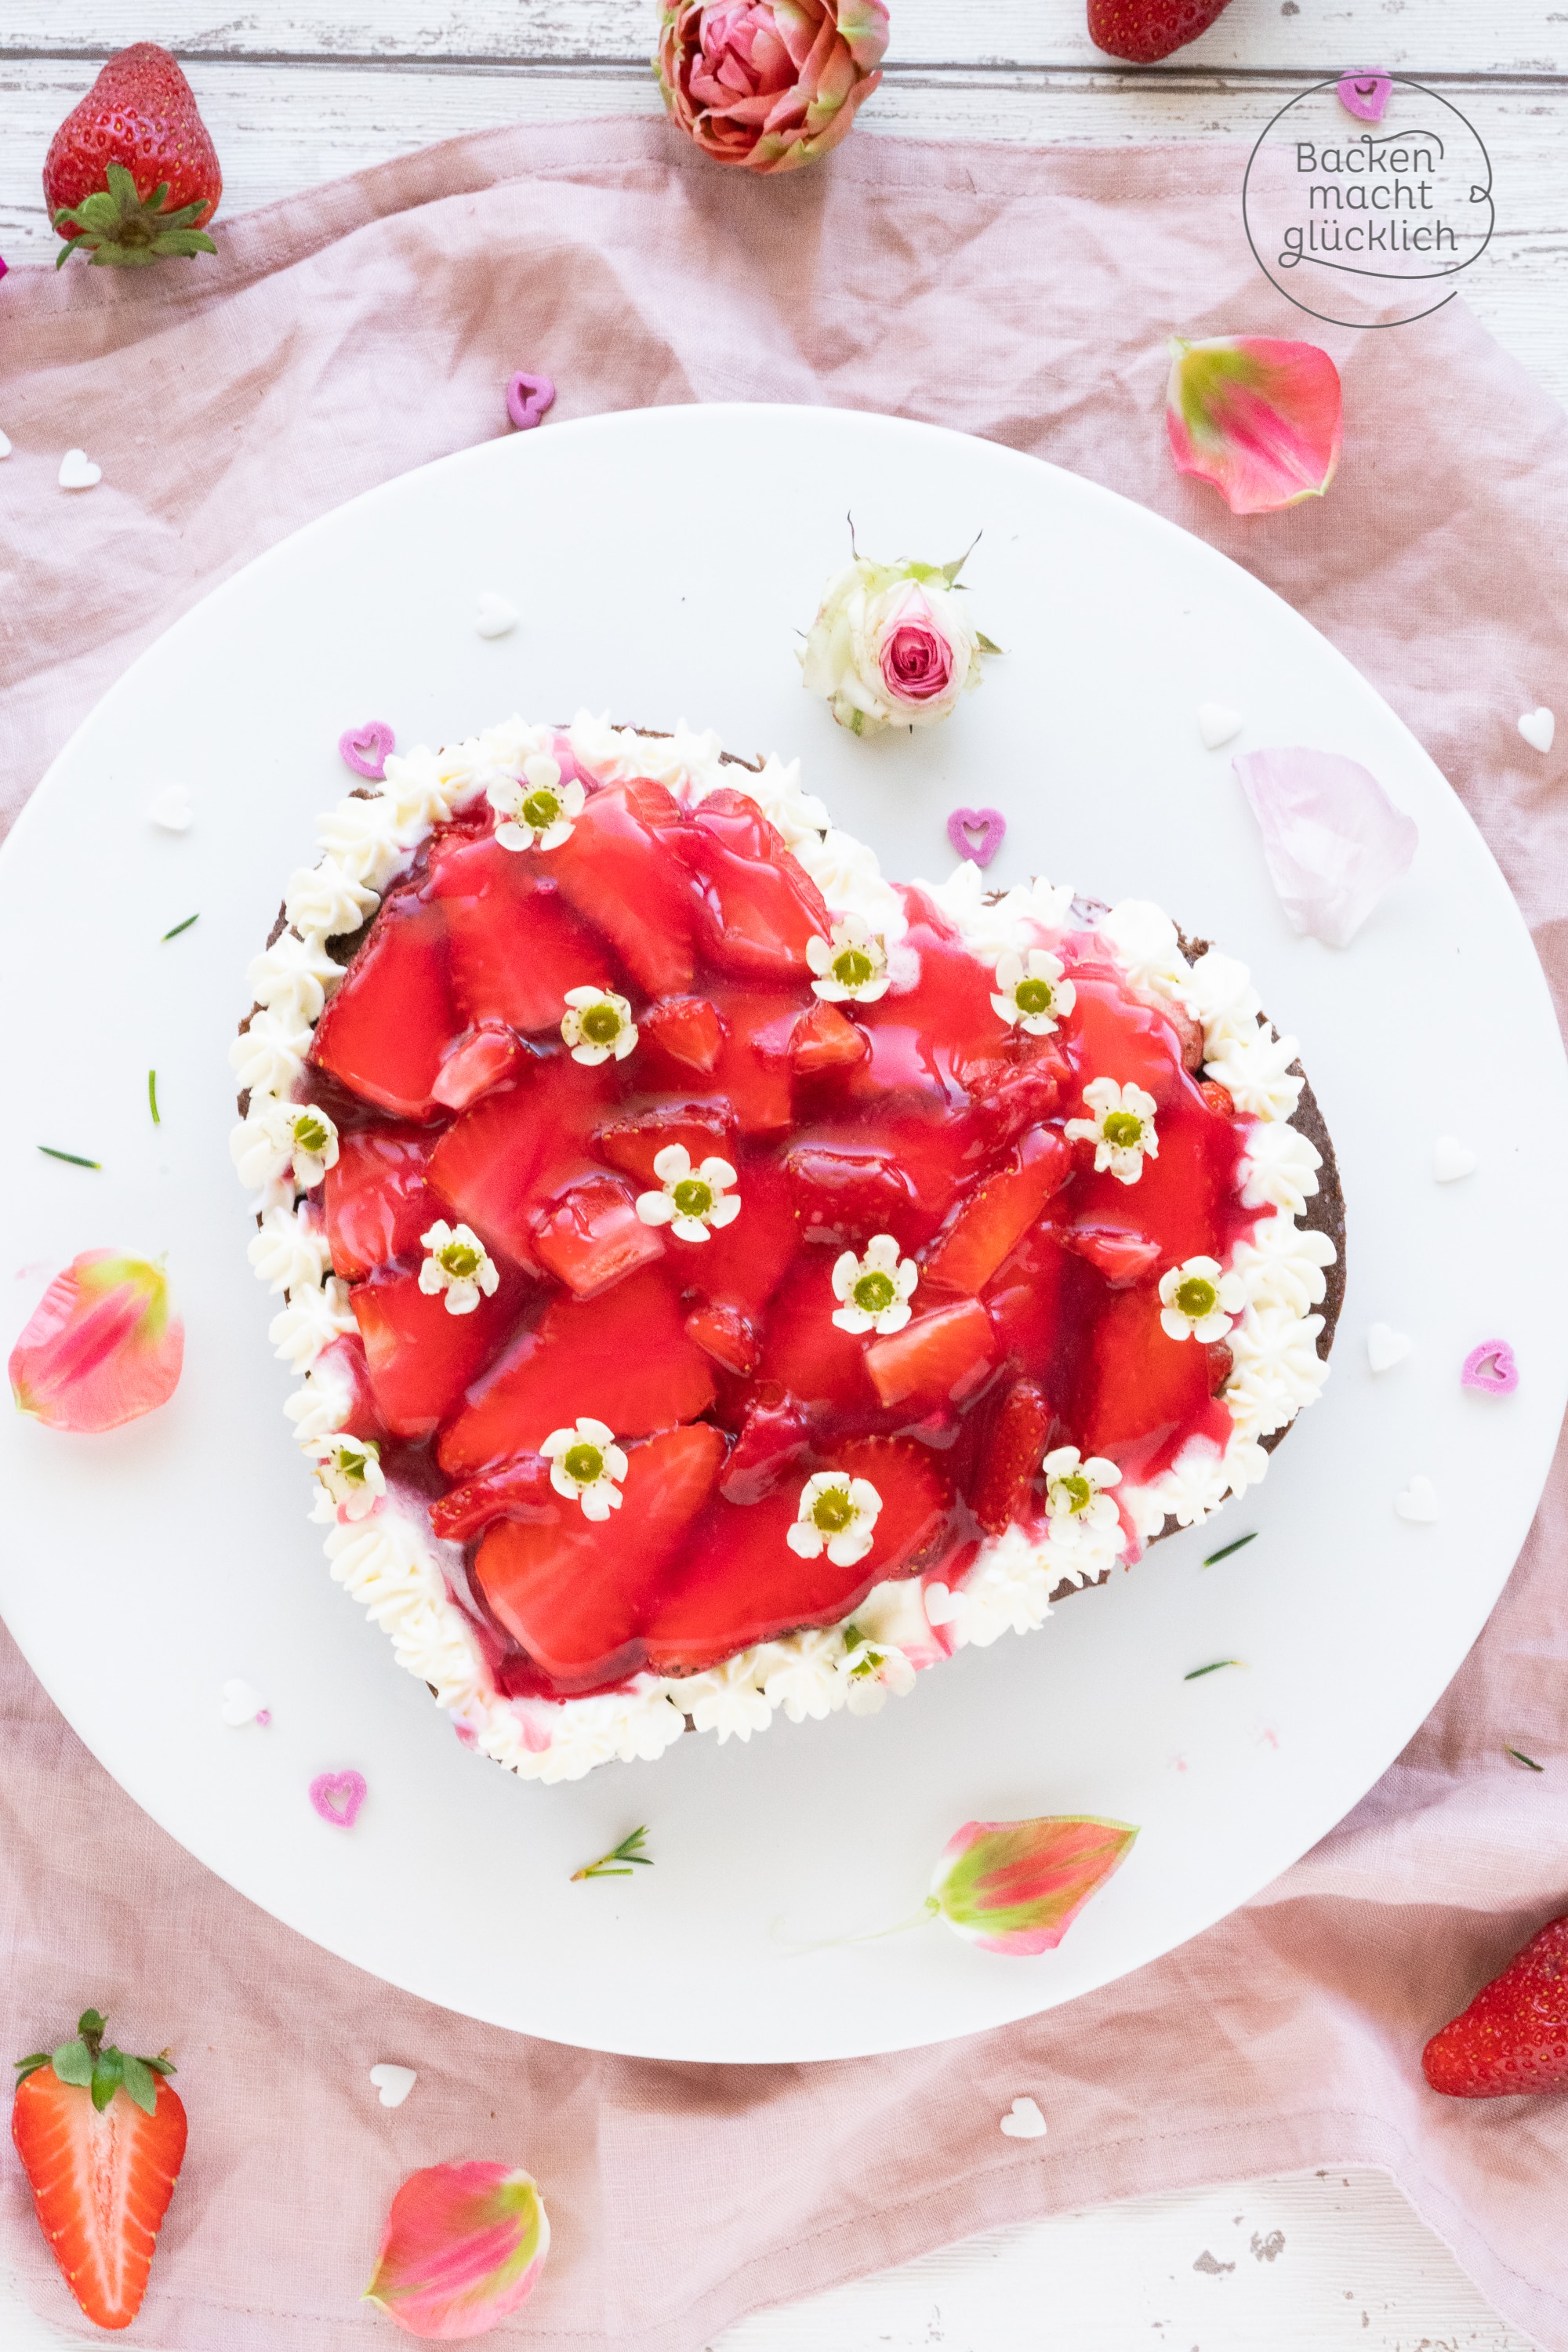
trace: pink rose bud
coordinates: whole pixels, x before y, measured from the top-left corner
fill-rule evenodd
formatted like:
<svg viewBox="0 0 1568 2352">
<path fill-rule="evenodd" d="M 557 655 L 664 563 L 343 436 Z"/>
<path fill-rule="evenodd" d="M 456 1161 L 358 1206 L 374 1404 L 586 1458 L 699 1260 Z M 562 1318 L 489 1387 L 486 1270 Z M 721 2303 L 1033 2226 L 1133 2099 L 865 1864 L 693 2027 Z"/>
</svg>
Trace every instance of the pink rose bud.
<svg viewBox="0 0 1568 2352">
<path fill-rule="evenodd" d="M 153 1412 L 170 1398 L 180 1379 L 184 1345 L 184 1323 L 172 1308 L 163 1267 L 103 1248 L 81 1254 L 53 1280 L 9 1356 L 8 1370 L 16 1406 L 54 1428 L 81 1433 L 103 1432 Z"/>
<path fill-rule="evenodd" d="M 520 2306 L 535 2285 L 550 2243 L 549 2221 L 531 2176 L 492 2162 L 471 2161 L 418 2169 L 401 2184 L 394 2199 L 373 2278 L 364 2294 L 406 2332 L 427 2340 L 465 2340 L 485 2334 Z"/>
<path fill-rule="evenodd" d="M 987 1950 L 1016 1956 L 1037 1954 L 1056 1948 L 1082 1906 L 1126 1857 L 1139 1832 L 1132 1825 L 1093 1817 L 1045 1817 L 1015 1822 L 966 1822 L 945 1847 L 932 1880 L 930 1904 L 962 1936 Z"/>
<path fill-rule="evenodd" d="M 858 105 L 877 88 L 889 32 L 885 0 L 664 0 L 655 68 L 670 120 L 713 160 L 765 173 L 793 169 L 816 160 L 847 135 Z"/>
<path fill-rule="evenodd" d="M 917 587 L 911 590 L 900 612 L 881 640 L 879 667 L 886 692 L 891 701 L 921 704 L 946 694 L 952 682 L 954 650 L 935 620 L 926 598 Z"/>
<path fill-rule="evenodd" d="M 1342 391 L 1338 372 L 1328 354 L 1314 345 L 1264 337 L 1239 337 L 1190 343 L 1173 338 L 1166 417 L 1169 444 L 1178 470 L 1212 482 L 1238 515 L 1272 511 L 1325 492 L 1340 460 L 1342 436 Z"/>
</svg>

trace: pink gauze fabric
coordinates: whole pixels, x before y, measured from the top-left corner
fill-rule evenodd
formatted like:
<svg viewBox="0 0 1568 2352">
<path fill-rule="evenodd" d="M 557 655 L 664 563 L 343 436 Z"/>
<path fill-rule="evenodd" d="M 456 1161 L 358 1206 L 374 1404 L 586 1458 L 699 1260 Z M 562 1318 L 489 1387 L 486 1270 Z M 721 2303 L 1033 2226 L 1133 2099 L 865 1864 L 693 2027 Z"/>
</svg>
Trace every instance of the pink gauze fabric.
<svg viewBox="0 0 1568 2352">
<path fill-rule="evenodd" d="M 668 401 L 789 399 L 928 416 L 1080 470 L 1173 518 L 1247 565 L 1319 625 L 1381 688 L 1450 776 L 1500 857 L 1559 990 L 1568 984 L 1568 743 L 1544 761 L 1516 733 L 1518 712 L 1568 697 L 1568 421 L 1456 302 L 1418 325 L 1356 337 L 1304 321 L 1262 279 L 1241 233 L 1242 152 L 1229 147 L 1030 152 L 858 136 L 821 168 L 783 182 L 726 177 L 650 122 L 517 130 L 465 139 L 221 227 L 221 258 L 140 275 L 24 268 L 5 287 L 0 410 L 16 452 L 5 467 L 0 774 L 13 814 L 68 732 L 133 653 L 230 570 L 350 494 L 504 429 L 509 377 L 548 369 L 563 416 Z M 0 2013 L 15 2053 L 100 2003 L 124 2047 L 177 2046 L 193 2137 L 142 2318 L 123 2341 L 184 2352 L 340 2352 L 391 2335 L 360 2296 L 394 2186 L 414 2167 L 459 2156 L 525 2163 L 544 2187 L 555 2237 L 540 2289 L 494 2340 L 586 2352 L 694 2352 L 733 2318 L 992 2225 L 1152 2190 L 1319 2166 L 1386 2166 L 1502 2312 L 1555 2352 L 1568 2352 L 1568 2244 L 1561 2217 L 1568 2101 L 1445 2102 L 1420 2077 L 1421 2043 L 1568 1895 L 1568 1757 L 1561 1697 L 1568 1662 L 1568 1471 L 1562 1461 L 1507 1594 L 1437 1711 L 1383 1782 L 1315 1852 L 1228 1922 L 1099 1995 L 976 2041 L 855 2063 L 749 2068 L 634 2063 L 504 2034 L 379 1986 L 260 1915 L 156 1830 L 88 1757 L 6 1643 L 0 1675 Z M 1329 344 L 1345 376 L 1346 455 L 1326 500 L 1243 522 L 1168 463 L 1162 409 L 1168 332 L 1306 334 Z M 7 2257 L 43 2312 L 73 2316 L 12 2161 L 1 2166 Z M 365 2077 L 387 2059 L 418 2068 L 415 2097 L 384 2112 Z M 67 499 L 54 478 L 68 441 L 103 466 L 100 487 Z M 1050 2119 L 1047 2138 L 1005 2138 L 997 2120 L 1026 2091 Z M 744 491 L 684 482 L 668 495 L 717 498 L 716 528 L 744 530 Z M 1547 1766 L 1538 1777 L 1506 1760 L 1505 1739 Z"/>
</svg>

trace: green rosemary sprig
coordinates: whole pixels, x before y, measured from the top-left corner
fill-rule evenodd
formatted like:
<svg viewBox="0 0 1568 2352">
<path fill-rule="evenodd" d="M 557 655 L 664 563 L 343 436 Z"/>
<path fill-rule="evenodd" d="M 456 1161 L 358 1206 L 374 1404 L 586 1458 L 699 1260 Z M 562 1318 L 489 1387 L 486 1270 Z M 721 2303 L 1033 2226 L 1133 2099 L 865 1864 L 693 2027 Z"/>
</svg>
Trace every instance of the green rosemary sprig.
<svg viewBox="0 0 1568 2352">
<path fill-rule="evenodd" d="M 1206 1569 L 1220 1562 L 1256 1539 L 1257 1530 L 1237 1538 L 1203 1559 L 1202 1566 Z"/>
<path fill-rule="evenodd" d="M 154 1125 L 162 1124 L 157 1098 L 156 1083 L 157 1075 L 155 1069 L 150 1069 L 148 1075 L 148 1094 L 152 1118 Z"/>
<path fill-rule="evenodd" d="M 1234 1659 L 1221 1659 L 1194 1670 L 1184 1675 L 1184 1682 L 1198 1679 L 1226 1667 L 1241 1667 L 1244 1662 Z"/>
<path fill-rule="evenodd" d="M 1510 1745 L 1505 1745 L 1504 1753 L 1521 1766 L 1536 1773 L 1543 1773 L 1545 1768 L 1534 1759 Z"/>
<path fill-rule="evenodd" d="M 199 919 L 199 913 L 193 915 L 178 923 L 162 936 L 161 943 L 166 943 L 192 927 Z"/>
<path fill-rule="evenodd" d="M 617 1875 L 632 1875 L 630 1864 L 652 1865 L 654 1860 L 640 1850 L 646 1839 L 646 1826 L 639 1826 L 621 1841 L 619 1844 L 594 1862 L 576 1870 L 572 1875 L 572 1882 Z"/>
<path fill-rule="evenodd" d="M 101 1170 L 101 1163 L 97 1160 L 51 1147 L 40 1145 L 37 1147 L 42 1154 L 69 1164 L 91 1170 Z"/>
</svg>

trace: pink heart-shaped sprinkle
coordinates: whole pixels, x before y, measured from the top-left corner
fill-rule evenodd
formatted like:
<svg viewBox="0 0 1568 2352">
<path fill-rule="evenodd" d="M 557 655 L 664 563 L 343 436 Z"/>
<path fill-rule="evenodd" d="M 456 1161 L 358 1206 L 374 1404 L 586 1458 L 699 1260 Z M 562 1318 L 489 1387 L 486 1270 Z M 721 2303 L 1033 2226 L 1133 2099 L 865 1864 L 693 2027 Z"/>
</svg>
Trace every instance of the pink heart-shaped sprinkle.
<svg viewBox="0 0 1568 2352">
<path fill-rule="evenodd" d="M 511 377 L 507 386 L 506 404 L 509 418 L 520 431 L 536 427 L 554 402 L 556 395 L 554 384 L 549 376 L 521 372 Z"/>
<path fill-rule="evenodd" d="M 1337 94 L 1342 105 L 1356 118 L 1373 123 L 1382 121 L 1392 94 L 1393 79 L 1385 73 L 1372 71 L 1344 76 L 1337 84 Z"/>
<path fill-rule="evenodd" d="M 1516 1360 L 1510 1345 L 1504 1340 L 1492 1339 L 1481 1343 L 1471 1350 L 1465 1360 L 1461 1374 L 1461 1384 L 1490 1394 L 1504 1395 L 1514 1393 L 1519 1385 L 1520 1376 Z"/>
<path fill-rule="evenodd" d="M 950 842 L 960 857 L 970 859 L 982 867 L 988 866 L 1002 845 L 1007 828 L 1005 817 L 995 808 L 956 808 L 948 818 L 946 829 Z"/>
<path fill-rule="evenodd" d="M 384 781 L 384 761 L 395 749 L 395 730 L 385 722 L 374 719 L 342 735 L 339 743 L 340 755 L 352 771 L 370 781 Z"/>
<path fill-rule="evenodd" d="M 363 1774 L 353 1769 L 340 1772 L 321 1774 L 310 1782 L 309 1792 L 311 1803 L 321 1817 L 332 1825 L 347 1829 L 353 1826 L 367 1795 L 367 1783 Z"/>
</svg>

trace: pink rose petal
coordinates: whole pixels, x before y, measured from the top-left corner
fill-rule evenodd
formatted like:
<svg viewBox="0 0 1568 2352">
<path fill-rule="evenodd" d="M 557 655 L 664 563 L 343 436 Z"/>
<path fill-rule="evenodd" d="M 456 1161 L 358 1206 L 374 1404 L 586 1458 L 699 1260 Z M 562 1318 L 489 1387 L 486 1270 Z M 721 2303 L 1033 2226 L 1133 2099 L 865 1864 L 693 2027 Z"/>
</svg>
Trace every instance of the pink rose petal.
<svg viewBox="0 0 1568 2352">
<path fill-rule="evenodd" d="M 1347 110 L 1360 120 L 1374 123 L 1382 121 L 1392 94 L 1393 81 L 1387 74 L 1377 70 L 1346 75 L 1337 84 L 1337 95 Z"/>
<path fill-rule="evenodd" d="M 466 2340 L 486 2333 L 521 2305 L 536 2283 L 550 2244 L 550 2225 L 535 2183 L 529 2174 L 496 2163 L 472 2161 L 432 2166 L 414 2173 L 396 2190 L 366 2296 L 409 2334 L 428 2340 Z"/>
<path fill-rule="evenodd" d="M 1419 838 L 1415 822 L 1393 803 L 1371 772 L 1345 755 L 1304 748 L 1278 748 L 1241 755 L 1232 762 L 1259 823 L 1269 876 L 1292 928 L 1338 948 L 1349 944 L 1389 887 L 1410 869 Z"/>
<path fill-rule="evenodd" d="M 956 1932 L 987 1950 L 1015 1956 L 1031 1956 L 1056 1948 L 1087 1901 L 1126 1858 L 1139 1832 L 1131 1824 L 1093 1817 L 1046 1817 L 1013 1822 L 968 1822 L 954 1835 L 942 1855 L 931 1883 L 931 1902 Z"/>
<path fill-rule="evenodd" d="M 10 1354 L 8 1370 L 16 1406 L 55 1429 L 98 1433 L 149 1413 L 168 1400 L 178 1383 L 183 1364 L 184 1324 L 172 1307 L 163 1267 L 105 1248 L 81 1254 L 52 1281 Z"/>
<path fill-rule="evenodd" d="M 1339 373 L 1329 355 L 1314 345 L 1264 337 L 1238 337 L 1192 342 L 1172 338 L 1166 418 L 1169 446 L 1178 470 L 1211 482 L 1239 515 L 1272 511 L 1325 492 L 1339 462 L 1342 433 L 1342 395 Z"/>
</svg>

